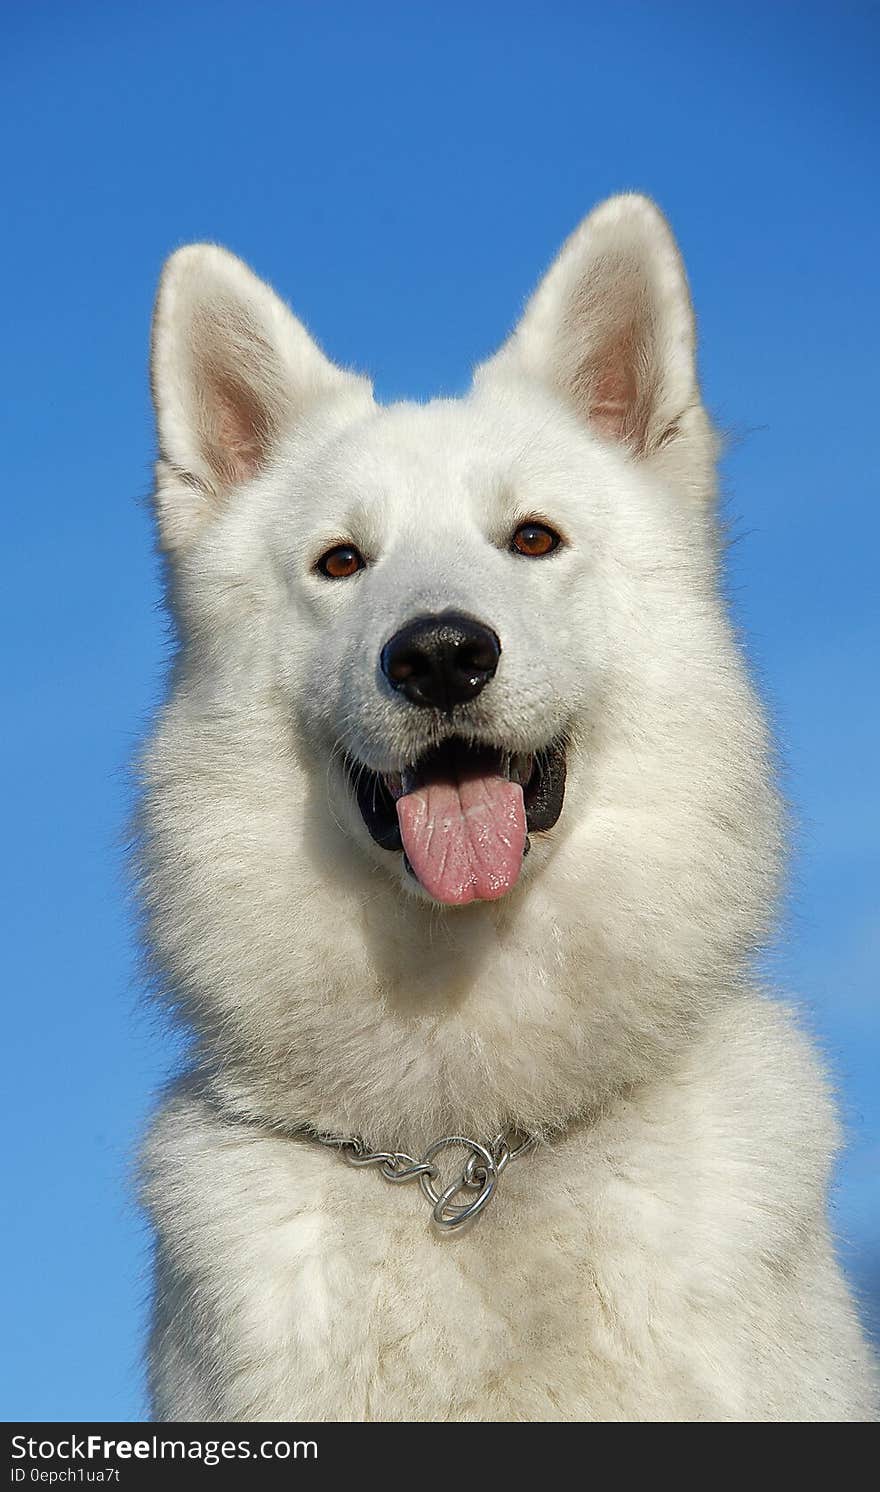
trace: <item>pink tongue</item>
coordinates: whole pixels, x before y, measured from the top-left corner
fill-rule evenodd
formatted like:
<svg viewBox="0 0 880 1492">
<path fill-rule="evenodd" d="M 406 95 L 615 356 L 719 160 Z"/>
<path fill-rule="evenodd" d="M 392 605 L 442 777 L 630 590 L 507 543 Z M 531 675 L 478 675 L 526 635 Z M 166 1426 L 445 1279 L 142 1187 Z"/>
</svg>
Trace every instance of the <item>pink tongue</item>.
<svg viewBox="0 0 880 1492">
<path fill-rule="evenodd" d="M 498 775 L 473 775 L 460 782 L 434 782 L 421 787 L 399 798 L 396 807 L 404 847 L 411 865 L 422 886 L 440 902 L 457 905 L 476 899 L 491 900 L 499 898 L 515 884 L 522 864 L 526 832 L 522 787 Z"/>
</svg>

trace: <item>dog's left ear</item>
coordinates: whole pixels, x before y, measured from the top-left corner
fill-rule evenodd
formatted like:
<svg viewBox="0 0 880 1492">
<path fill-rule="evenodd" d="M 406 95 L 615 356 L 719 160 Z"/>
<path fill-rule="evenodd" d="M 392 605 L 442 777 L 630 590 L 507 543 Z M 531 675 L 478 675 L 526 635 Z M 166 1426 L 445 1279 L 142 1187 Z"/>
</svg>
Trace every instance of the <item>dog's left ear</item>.
<svg viewBox="0 0 880 1492">
<path fill-rule="evenodd" d="M 620 445 L 688 496 L 704 500 L 713 494 L 718 441 L 702 403 L 697 377 L 695 322 L 684 266 L 669 226 L 658 208 L 647 197 L 627 194 L 610 198 L 593 211 L 571 236 L 530 301 L 515 332 L 494 358 L 477 371 L 478 382 L 511 374 L 534 378 L 551 387 L 599 436 Z"/>
<path fill-rule="evenodd" d="M 348 397 L 356 402 L 369 396 L 368 381 L 331 363 L 278 295 L 233 254 L 213 244 L 192 244 L 175 252 L 164 267 L 153 320 L 151 377 L 159 441 L 155 498 L 161 546 L 168 552 L 182 551 L 223 508 L 232 490 L 260 476 L 282 443 L 323 401 Z"/>
</svg>

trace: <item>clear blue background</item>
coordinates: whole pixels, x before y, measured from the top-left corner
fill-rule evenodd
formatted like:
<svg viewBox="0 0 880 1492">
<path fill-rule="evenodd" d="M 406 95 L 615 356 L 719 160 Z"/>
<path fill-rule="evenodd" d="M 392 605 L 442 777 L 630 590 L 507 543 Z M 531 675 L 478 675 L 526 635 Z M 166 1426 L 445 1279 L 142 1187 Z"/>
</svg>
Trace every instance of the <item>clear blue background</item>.
<svg viewBox="0 0 880 1492">
<path fill-rule="evenodd" d="M 373 370 L 382 396 L 459 390 L 472 363 L 496 345 L 561 239 L 598 198 L 625 187 L 648 190 L 669 213 L 686 254 L 701 320 L 706 397 L 733 441 L 725 464 L 732 596 L 781 732 L 800 827 L 791 914 L 774 970 L 801 997 L 839 1077 L 851 1139 L 834 1205 L 849 1268 L 876 1316 L 880 1299 L 880 1024 L 876 1008 L 878 804 L 877 431 L 877 6 L 840 3 L 407 4 L 35 3 L 4 7 L 2 41 L 3 226 L 0 241 L 5 307 L 2 347 L 5 856 L 4 1152 L 10 1164 L 0 1269 L 6 1288 L 2 1417 L 121 1420 L 145 1414 L 139 1362 L 148 1257 L 128 1182 L 136 1134 L 174 1050 L 140 1000 L 121 849 L 129 792 L 125 767 L 160 694 L 167 648 L 147 504 L 152 443 L 146 360 L 151 297 L 163 257 L 180 242 L 208 237 L 231 245 L 287 296 L 335 358 Z"/>
</svg>

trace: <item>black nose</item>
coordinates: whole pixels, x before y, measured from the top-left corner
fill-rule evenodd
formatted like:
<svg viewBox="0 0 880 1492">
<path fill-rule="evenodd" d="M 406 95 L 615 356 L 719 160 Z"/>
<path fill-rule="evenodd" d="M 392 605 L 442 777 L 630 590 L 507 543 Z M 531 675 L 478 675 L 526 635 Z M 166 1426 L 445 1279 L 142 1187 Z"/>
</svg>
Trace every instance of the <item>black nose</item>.
<svg viewBox="0 0 880 1492">
<path fill-rule="evenodd" d="M 455 705 L 475 698 L 495 674 L 501 651 L 499 639 L 493 631 L 472 617 L 450 610 L 441 613 L 416 617 L 399 630 L 383 647 L 380 656 L 381 668 L 389 683 L 415 704 L 449 712 Z"/>
</svg>

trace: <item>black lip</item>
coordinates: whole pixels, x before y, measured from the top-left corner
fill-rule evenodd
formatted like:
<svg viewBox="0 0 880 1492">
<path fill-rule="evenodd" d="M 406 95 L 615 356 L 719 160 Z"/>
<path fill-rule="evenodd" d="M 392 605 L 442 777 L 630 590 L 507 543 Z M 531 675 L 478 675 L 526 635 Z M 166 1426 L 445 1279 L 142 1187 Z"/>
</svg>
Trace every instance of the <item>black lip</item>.
<svg viewBox="0 0 880 1492">
<path fill-rule="evenodd" d="M 528 832 L 544 832 L 554 827 L 560 816 L 564 801 L 566 781 L 566 747 L 562 740 L 557 739 L 546 749 L 537 753 L 534 771 L 524 791 Z"/>
<path fill-rule="evenodd" d="M 350 759 L 346 759 L 346 767 L 364 823 L 375 842 L 382 848 L 391 851 L 400 851 L 403 849 L 395 802 L 382 777 Z"/>
<path fill-rule="evenodd" d="M 528 834 L 545 832 L 553 828 L 560 816 L 564 801 L 566 777 L 566 744 L 560 737 L 536 753 L 532 774 L 523 790 Z M 394 798 L 383 777 L 350 757 L 345 758 L 345 768 L 366 828 L 376 843 L 390 852 L 400 852 L 403 848 Z M 458 737 L 453 737 L 422 757 L 415 766 L 415 776 L 425 777 L 454 761 L 464 768 L 484 767 L 502 755 L 501 749 L 471 744 Z M 526 853 L 530 846 L 527 838 Z"/>
</svg>

